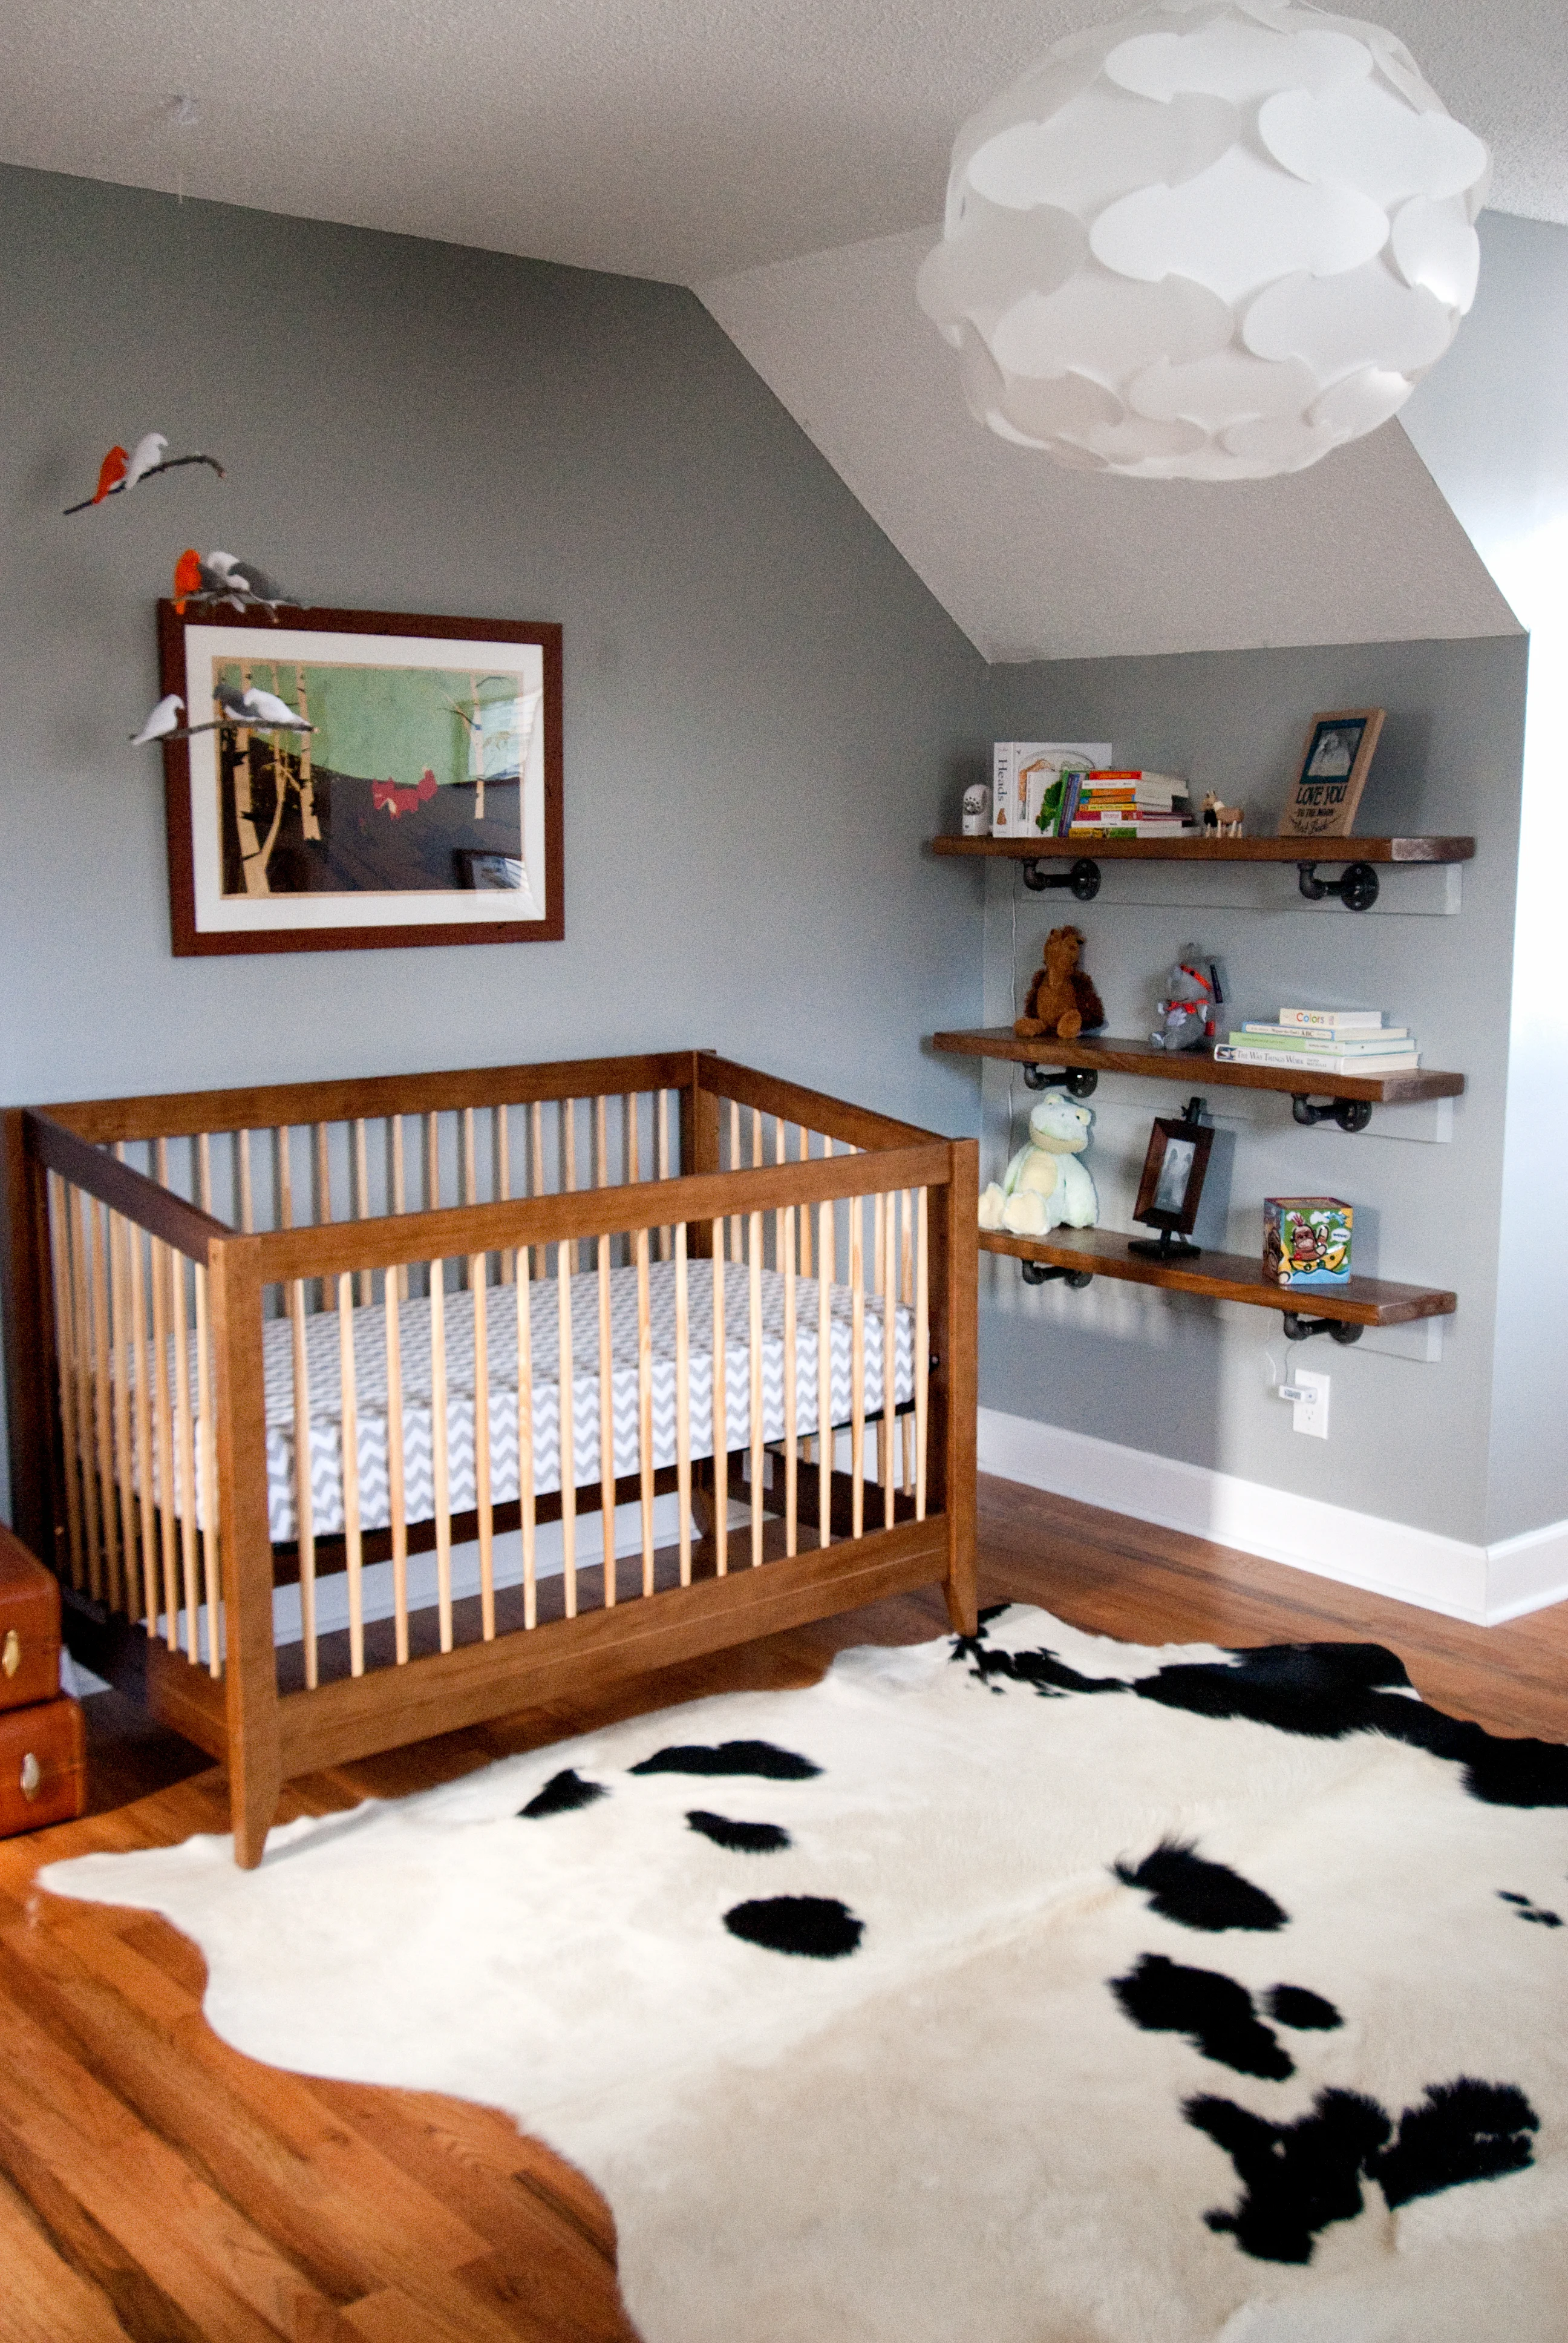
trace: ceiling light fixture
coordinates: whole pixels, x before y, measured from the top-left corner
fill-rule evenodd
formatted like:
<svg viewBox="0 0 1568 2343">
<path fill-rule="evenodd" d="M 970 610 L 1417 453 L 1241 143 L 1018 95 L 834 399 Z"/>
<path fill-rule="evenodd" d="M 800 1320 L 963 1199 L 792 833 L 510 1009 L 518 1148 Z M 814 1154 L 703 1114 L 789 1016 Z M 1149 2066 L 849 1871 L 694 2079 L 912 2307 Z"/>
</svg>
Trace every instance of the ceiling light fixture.
<svg viewBox="0 0 1568 2343">
<path fill-rule="evenodd" d="M 970 411 L 999 434 L 1070 467 L 1145 478 L 1241 480 L 1301 469 L 1386 421 L 1449 346 L 1473 297 L 1480 256 L 1473 222 L 1485 198 L 1491 163 L 1482 140 L 1451 118 L 1401 42 L 1386 30 L 1283 0 L 1161 0 L 1142 15 L 1060 41 L 1034 68 L 964 125 L 953 151 L 944 236 L 920 270 L 919 301 L 958 351 Z"/>
</svg>

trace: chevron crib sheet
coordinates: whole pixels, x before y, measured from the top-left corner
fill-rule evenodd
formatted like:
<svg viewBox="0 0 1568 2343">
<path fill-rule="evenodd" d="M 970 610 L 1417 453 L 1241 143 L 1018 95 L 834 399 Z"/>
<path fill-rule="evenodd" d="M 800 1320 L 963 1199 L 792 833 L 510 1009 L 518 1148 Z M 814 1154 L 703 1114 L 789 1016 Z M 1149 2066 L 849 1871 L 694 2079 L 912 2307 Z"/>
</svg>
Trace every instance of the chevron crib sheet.
<svg viewBox="0 0 1568 2343">
<path fill-rule="evenodd" d="M 518 1497 L 518 1327 L 516 1287 L 500 1285 L 444 1296 L 449 1504 L 455 1513 L 475 1506 L 475 1301 L 486 1302 L 491 1495 L 498 1504 Z M 321 1537 L 344 1529 L 339 1318 L 329 1310 L 306 1319 L 313 1531 Z M 390 1518 L 385 1312 L 379 1303 L 353 1311 L 360 1523 L 365 1529 L 387 1526 Z M 430 1302 L 423 1296 L 399 1304 L 407 1519 L 433 1515 Z M 292 1330 L 286 1319 L 264 1327 L 269 1520 L 275 1544 L 297 1537 Z M 530 1287 L 533 1486 L 537 1495 L 560 1487 L 561 1400 L 558 1285 L 550 1279 Z M 576 1483 L 599 1480 L 598 1277 L 589 1272 L 571 1279 L 571 1422 Z M 639 1469 L 637 1272 L 629 1266 L 610 1272 L 614 1471 L 629 1475 Z M 654 1466 L 677 1463 L 675 1264 L 653 1262 L 649 1275 Z M 697 1460 L 713 1450 L 712 1266 L 706 1259 L 689 1262 L 690 1453 Z M 749 1278 L 744 1266 L 729 1263 L 725 1281 L 725 1438 L 730 1451 L 749 1445 Z M 762 1439 L 770 1443 L 785 1436 L 783 1277 L 767 1270 L 761 1273 Z M 813 1279 L 796 1279 L 796 1433 L 803 1438 L 818 1430 L 818 1283 Z M 852 1293 L 847 1286 L 829 1286 L 831 1422 L 845 1423 L 852 1408 Z M 883 1408 L 883 1312 L 879 1295 L 864 1294 L 863 1413 L 871 1417 Z M 913 1398 L 914 1311 L 896 1305 L 893 1352 L 894 1404 Z"/>
</svg>

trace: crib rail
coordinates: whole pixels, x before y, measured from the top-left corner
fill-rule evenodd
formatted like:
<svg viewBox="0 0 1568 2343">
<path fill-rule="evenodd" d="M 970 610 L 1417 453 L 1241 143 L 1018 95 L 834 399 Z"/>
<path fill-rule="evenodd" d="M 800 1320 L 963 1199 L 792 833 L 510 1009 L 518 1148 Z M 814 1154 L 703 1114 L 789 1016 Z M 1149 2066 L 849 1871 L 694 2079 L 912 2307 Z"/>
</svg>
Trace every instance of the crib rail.
<svg viewBox="0 0 1568 2343">
<path fill-rule="evenodd" d="M 548 1684 L 648 1666 L 937 1577 L 959 1624 L 973 1620 L 973 1151 L 703 1052 L 17 1111 L 6 1117 L 6 1284 L 15 1457 L 31 1410 L 53 1483 L 32 1491 L 31 1539 L 85 1598 L 123 1613 L 156 1637 L 150 1682 L 167 1719 L 231 1762 L 238 1853 L 256 1860 L 286 1776 L 547 1695 Z M 278 1521 L 267 1457 L 266 1360 L 292 1370 L 292 1517 Z M 316 1516 L 311 1383 L 326 1374 L 337 1415 L 334 1510 Z M 275 1579 L 298 1608 L 298 1639 L 275 1659 Z M 15 1374 L 17 1332 L 36 1343 L 35 1373 Z"/>
</svg>

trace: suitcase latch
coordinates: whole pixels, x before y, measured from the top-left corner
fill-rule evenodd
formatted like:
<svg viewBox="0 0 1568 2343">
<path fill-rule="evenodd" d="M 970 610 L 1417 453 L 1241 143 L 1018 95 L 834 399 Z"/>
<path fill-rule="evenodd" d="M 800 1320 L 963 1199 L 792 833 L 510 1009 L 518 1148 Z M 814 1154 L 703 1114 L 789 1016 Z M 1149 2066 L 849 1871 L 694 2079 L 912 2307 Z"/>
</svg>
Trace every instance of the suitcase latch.
<svg viewBox="0 0 1568 2343">
<path fill-rule="evenodd" d="M 0 1668 L 7 1679 L 15 1677 L 21 1664 L 22 1654 L 21 1639 L 14 1627 L 6 1632 L 0 1652 Z"/>
<path fill-rule="evenodd" d="M 20 1786 L 23 1795 L 31 1802 L 37 1796 L 42 1782 L 42 1770 L 36 1755 L 28 1751 L 24 1757 L 20 1771 Z"/>
</svg>

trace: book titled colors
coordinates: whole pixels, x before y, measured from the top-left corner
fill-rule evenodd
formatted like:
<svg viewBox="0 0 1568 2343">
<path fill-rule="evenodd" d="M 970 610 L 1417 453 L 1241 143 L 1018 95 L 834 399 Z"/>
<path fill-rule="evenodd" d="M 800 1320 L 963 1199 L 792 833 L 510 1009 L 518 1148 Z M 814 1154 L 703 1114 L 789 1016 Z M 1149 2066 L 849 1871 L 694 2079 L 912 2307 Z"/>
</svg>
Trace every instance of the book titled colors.
<svg viewBox="0 0 1568 2343">
<path fill-rule="evenodd" d="M 1347 1033 L 1383 1029 L 1383 1012 L 1352 1010 L 1333 1011 L 1311 1009 L 1281 1008 L 1278 1022 L 1283 1028 L 1328 1031 Z"/>
</svg>

